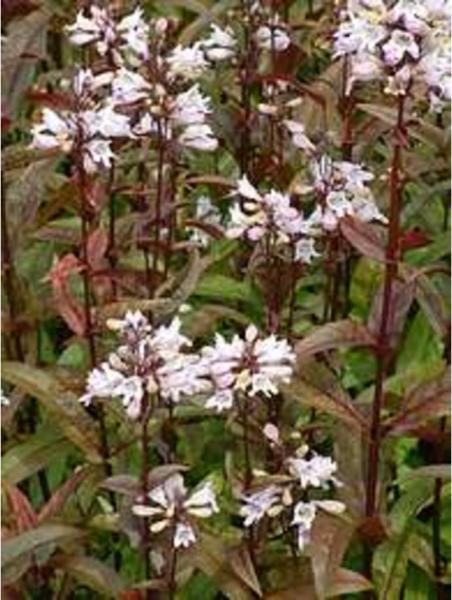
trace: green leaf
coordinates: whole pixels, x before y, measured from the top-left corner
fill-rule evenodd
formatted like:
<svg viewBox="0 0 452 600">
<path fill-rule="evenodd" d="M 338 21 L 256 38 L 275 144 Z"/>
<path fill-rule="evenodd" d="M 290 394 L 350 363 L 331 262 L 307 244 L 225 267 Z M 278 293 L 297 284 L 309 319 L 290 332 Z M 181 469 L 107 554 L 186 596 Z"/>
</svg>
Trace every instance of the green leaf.
<svg viewBox="0 0 452 600">
<path fill-rule="evenodd" d="M 16 445 L 7 450 L 2 457 L 2 477 L 11 483 L 17 484 L 51 464 L 56 458 L 60 458 L 68 452 L 71 448 L 71 444 L 58 432 L 53 429 L 46 428 L 39 431 L 39 432 L 22 443 Z"/>
<path fill-rule="evenodd" d="M 257 300 L 254 292 L 250 285 L 247 281 L 238 281 L 230 277 L 220 274 L 208 274 L 198 284 L 194 293 L 197 297 L 214 298 L 220 299 L 224 302 L 243 302 L 251 304 Z"/>
<path fill-rule="evenodd" d="M 1 562 L 2 570 L 8 568 L 17 560 L 26 558 L 29 554 L 43 547 L 55 544 L 60 545 L 79 539 L 85 535 L 83 531 L 74 527 L 56 524 L 49 524 L 40 526 L 23 533 L 15 537 L 4 540 L 2 544 Z"/>
<path fill-rule="evenodd" d="M 416 469 L 407 474 L 402 480 L 425 479 L 434 479 L 439 478 L 445 480 L 450 480 L 451 476 L 451 466 L 447 464 L 434 464 L 425 466 Z"/>
<path fill-rule="evenodd" d="M 126 589 L 125 583 L 116 571 L 101 561 L 91 557 L 85 556 L 70 556 L 66 557 L 62 556 L 55 559 L 52 564 L 84 585 L 97 592 L 104 598 L 118 598 L 122 592 Z"/>
<path fill-rule="evenodd" d="M 98 431 L 95 423 L 81 406 L 76 396 L 65 389 L 57 379 L 41 369 L 17 362 L 5 362 L 2 366 L 2 378 L 9 383 L 16 386 L 31 396 L 39 400 L 53 418 L 56 424 L 70 441 L 83 450 L 90 461 L 98 463 L 102 461 L 99 449 L 99 440 Z"/>
<path fill-rule="evenodd" d="M 398 600 L 406 577 L 409 558 L 409 545 L 414 531 L 413 527 L 416 515 L 432 501 L 433 495 L 433 481 L 421 480 L 407 489 L 395 505 L 390 514 L 390 538 L 378 547 L 374 555 L 372 569 L 378 592 L 378 598 L 382 600 Z"/>
</svg>

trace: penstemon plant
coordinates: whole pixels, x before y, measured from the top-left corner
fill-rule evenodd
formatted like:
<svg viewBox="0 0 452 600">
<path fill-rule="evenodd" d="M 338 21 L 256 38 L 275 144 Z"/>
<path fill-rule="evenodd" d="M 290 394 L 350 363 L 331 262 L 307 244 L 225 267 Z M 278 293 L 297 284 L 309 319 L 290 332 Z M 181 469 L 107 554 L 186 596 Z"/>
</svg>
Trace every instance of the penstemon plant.
<svg viewBox="0 0 452 600">
<path fill-rule="evenodd" d="M 448 157 L 450 84 L 450 0 L 360 0 L 328 1 L 260 0 L 181 2 L 25 2 L 5 2 L 2 207 L 3 323 L 3 593 L 6 598 L 298 598 L 363 597 L 383 600 L 450 597 L 449 377 L 450 351 Z"/>
</svg>

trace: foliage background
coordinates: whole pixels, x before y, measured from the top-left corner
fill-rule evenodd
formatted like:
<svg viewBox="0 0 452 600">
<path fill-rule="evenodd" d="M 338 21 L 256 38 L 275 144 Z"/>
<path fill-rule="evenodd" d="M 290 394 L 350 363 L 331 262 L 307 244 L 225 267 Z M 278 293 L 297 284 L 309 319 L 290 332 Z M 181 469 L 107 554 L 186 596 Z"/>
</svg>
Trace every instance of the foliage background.
<svg viewBox="0 0 452 600">
<path fill-rule="evenodd" d="M 319 452 L 334 453 L 345 488 L 338 495 L 347 503 L 348 517 L 344 522 L 324 520 L 316 530 L 310 554 L 294 562 L 277 543 L 269 544 L 255 573 L 244 556 L 229 482 L 234 478 L 235 425 L 222 417 L 208 417 L 199 402 L 177 408 L 177 459 L 190 467 L 188 482 L 196 483 L 209 474 L 222 492 L 222 513 L 205 528 L 203 543 L 183 556 L 178 570 L 179 598 L 251 598 L 262 593 L 275 600 L 318 597 L 359 597 L 363 586 L 363 544 L 374 544 L 373 580 L 377 596 L 390 600 L 447 597 L 450 565 L 450 520 L 448 388 L 449 336 L 449 132 L 447 116 L 441 123 L 413 107 L 404 151 L 403 276 L 416 282 L 404 295 L 394 316 L 398 352 L 386 385 L 383 495 L 378 522 L 363 522 L 364 426 L 373 394 L 375 358 L 365 346 L 365 329 L 375 321 L 375 296 L 382 279 L 381 242 L 366 231 L 349 230 L 346 236 L 353 250 L 348 302 L 339 318 L 321 327 L 329 264 L 311 270 L 298 281 L 293 332 L 299 343 L 297 378 L 284 391 L 286 416 Z M 29 150 L 29 129 L 43 103 L 58 105 L 61 79 L 70 76 L 78 52 L 66 43 L 62 30 L 75 14 L 76 2 L 3 0 L 2 142 L 3 378 L 10 405 L 2 407 L 3 548 L 2 569 L 4 598 L 52 598 L 139 597 L 135 587 L 142 578 L 141 556 L 133 544 L 133 523 L 127 520 L 128 494 L 118 493 L 120 511 L 117 515 L 103 486 L 98 424 L 78 403 L 89 366 L 85 341 L 71 330 L 62 316 L 82 292 L 79 278 L 51 273 L 57 258 L 78 250 L 80 222 L 77 191 L 66 158 Z M 226 212 L 228 185 L 236 178 L 240 153 L 236 138 L 241 126 L 239 92 L 233 72 L 227 69 L 209 74 L 204 85 L 215 101 L 214 127 L 224 144 L 214 156 L 188 156 L 178 178 L 180 240 L 171 258 L 171 274 L 158 299 L 146 299 L 143 258 L 136 235 L 140 204 L 126 192 L 134 183 L 138 161 L 152 168 L 156 157 L 131 148 L 122 153 L 118 168 L 122 186 L 113 191 L 119 207 L 117 226 L 121 267 L 133 293 L 114 304 L 104 301 L 102 274 L 106 264 L 103 238 L 93 244 L 91 260 L 99 266 L 96 315 L 99 324 L 133 306 L 152 310 L 161 319 L 188 301 L 193 309 L 182 316 L 185 330 L 199 347 L 219 331 L 227 334 L 251 322 L 264 327 L 267 278 L 251 267 L 248 250 L 235 241 L 217 239 L 203 252 L 190 248 L 184 228 L 199 195 L 206 193 Z M 332 2 L 285 2 L 296 42 L 277 68 L 300 83 L 304 98 L 298 115 L 317 144 L 337 146 L 341 132 L 340 66 L 331 60 L 329 42 L 335 15 Z M 355 108 L 355 159 L 370 164 L 377 174 L 374 190 L 381 206 L 387 206 L 387 174 L 396 109 L 373 92 L 362 93 Z M 189 44 L 214 19 L 222 19 L 234 6 L 234 1 L 170 0 L 140 3 L 147 13 L 178 17 L 178 39 Z M 113 472 L 127 477 L 139 474 L 140 460 L 134 427 L 113 409 L 106 412 L 114 455 Z M 254 169 L 283 189 L 292 186 L 302 165 L 296 157 L 276 171 L 262 146 Z M 152 420 L 154 464 L 159 462 L 157 445 L 164 419 Z M 105 203 L 109 182 L 102 177 L 96 189 L 99 204 Z M 106 333 L 98 338 L 103 355 L 112 344 Z M 114 572 L 113 552 L 121 555 L 121 572 Z M 132 9 L 132 2 L 116 1 L 118 10 Z M 255 125 L 255 144 L 259 146 L 259 127 Z M 441 575 L 434 563 L 440 555 Z M 41 487 L 44 472 L 48 489 Z"/>
</svg>

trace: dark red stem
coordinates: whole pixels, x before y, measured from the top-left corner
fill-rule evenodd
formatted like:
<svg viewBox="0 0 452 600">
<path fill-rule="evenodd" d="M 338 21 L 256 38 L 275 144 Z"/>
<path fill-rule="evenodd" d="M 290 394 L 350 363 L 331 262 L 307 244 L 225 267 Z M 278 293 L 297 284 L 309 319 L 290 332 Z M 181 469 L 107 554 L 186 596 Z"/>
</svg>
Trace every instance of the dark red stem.
<svg viewBox="0 0 452 600">
<path fill-rule="evenodd" d="M 377 369 L 375 390 L 372 409 L 367 467 L 366 498 L 365 515 L 371 518 L 377 511 L 377 489 L 379 469 L 379 459 L 381 440 L 381 414 L 384 396 L 384 385 L 391 357 L 389 345 L 389 332 L 388 328 L 390 319 L 391 300 L 393 284 L 397 276 L 397 263 L 399 251 L 400 216 L 402 205 L 402 183 L 400 174 L 401 166 L 402 145 L 404 138 L 404 110 L 405 96 L 399 96 L 397 121 L 394 131 L 394 147 L 390 174 L 389 215 L 389 228 L 386 252 L 382 310 L 377 348 Z"/>
</svg>

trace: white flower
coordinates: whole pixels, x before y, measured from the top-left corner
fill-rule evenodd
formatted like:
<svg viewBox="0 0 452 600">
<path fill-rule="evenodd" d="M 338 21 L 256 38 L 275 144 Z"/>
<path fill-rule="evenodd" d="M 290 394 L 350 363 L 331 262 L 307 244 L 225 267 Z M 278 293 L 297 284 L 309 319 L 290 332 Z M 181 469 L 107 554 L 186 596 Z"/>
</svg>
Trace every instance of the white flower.
<svg viewBox="0 0 452 600">
<path fill-rule="evenodd" d="M 140 74 L 129 70 L 125 68 L 122 68 L 116 71 L 112 84 L 112 103 L 123 104 L 133 103 L 148 97 L 150 91 L 152 87 Z"/>
<path fill-rule="evenodd" d="M 287 49 L 291 42 L 290 38 L 285 30 L 275 24 L 269 25 L 270 26 L 264 25 L 259 27 L 255 35 L 258 45 L 263 49 L 268 50 L 283 51 Z"/>
<path fill-rule="evenodd" d="M 171 113 L 171 117 L 177 124 L 184 125 L 203 124 L 207 115 L 211 113 L 210 104 L 210 100 L 201 93 L 199 88 L 199 84 L 195 84 L 190 88 L 176 97 L 173 108 Z"/>
<path fill-rule="evenodd" d="M 188 80 L 199 78 L 208 66 L 208 64 L 205 60 L 200 41 L 193 45 L 185 48 L 179 45 L 174 48 L 167 59 L 167 62 L 169 66 L 169 73 L 173 78 L 178 77 Z"/>
<path fill-rule="evenodd" d="M 121 137 L 128 138 L 133 137 L 132 130 L 131 132 L 129 117 L 126 115 L 116 112 L 111 105 L 107 105 L 96 113 L 96 121 L 95 130 L 106 138 L 112 138 Z"/>
<path fill-rule="evenodd" d="M 76 45 L 82 46 L 96 41 L 96 48 L 100 55 L 104 56 L 111 51 L 111 56 L 116 64 L 122 64 L 122 59 L 116 48 L 117 44 L 122 49 L 130 50 L 141 59 L 148 58 L 149 53 L 147 42 L 149 27 L 143 19 L 142 9 L 138 8 L 132 13 L 123 17 L 117 25 L 106 10 L 93 5 L 89 7 L 90 17 L 86 17 L 81 10 L 77 15 L 75 23 L 66 27 L 71 42 Z"/>
<path fill-rule="evenodd" d="M 127 406 L 135 401 L 141 401 L 143 394 L 143 386 L 141 380 L 135 376 L 127 377 L 118 371 L 114 369 L 107 363 L 103 363 L 100 368 L 96 368 L 88 375 L 86 394 L 80 398 L 80 402 L 85 405 L 89 405 L 94 397 L 101 398 L 107 398 L 118 397 L 122 399 L 124 406 Z"/>
<path fill-rule="evenodd" d="M 409 32 L 397 29 L 392 32 L 390 39 L 384 44 L 382 48 L 385 62 L 390 65 L 393 66 L 397 64 L 404 58 L 405 54 L 410 55 L 412 59 L 417 60 L 420 55 L 420 49 L 413 34 Z"/>
<path fill-rule="evenodd" d="M 244 517 L 244 526 L 249 527 L 262 519 L 265 515 L 272 517 L 277 516 L 284 508 L 281 502 L 282 489 L 274 484 L 262 490 L 248 495 L 243 495 L 241 498 L 243 505 L 240 509 L 240 516 Z"/>
<path fill-rule="evenodd" d="M 295 260 L 300 261 L 306 264 L 310 264 L 313 259 L 321 255 L 321 254 L 316 251 L 315 246 L 315 240 L 312 238 L 303 238 L 297 242 L 295 246 Z"/>
<path fill-rule="evenodd" d="M 31 147 L 39 149 L 51 149 L 60 147 L 65 152 L 70 152 L 72 148 L 75 131 L 74 123 L 49 108 L 45 107 L 42 112 L 41 122 L 33 126 L 31 130 L 33 137 Z"/>
<path fill-rule="evenodd" d="M 218 145 L 218 140 L 216 139 L 210 126 L 206 124 L 194 124 L 188 126 L 179 137 L 178 140 L 181 145 L 191 148 L 206 151 L 213 151 L 217 149 Z"/>
<path fill-rule="evenodd" d="M 233 408 L 234 397 L 234 393 L 232 389 L 219 389 L 206 402 L 205 407 L 209 409 L 214 409 L 220 412 Z"/>
<path fill-rule="evenodd" d="M 337 465 L 330 457 L 326 457 L 315 454 L 309 460 L 302 457 L 294 458 L 292 457 L 288 459 L 289 470 L 292 475 L 299 478 L 301 487 L 305 489 L 310 486 L 318 488 L 325 488 L 330 481 L 336 485 L 341 485 L 334 475 L 337 470 Z"/>
<path fill-rule="evenodd" d="M 148 503 L 134 505 L 132 510 L 137 516 L 150 518 L 152 522 L 150 526 L 151 532 L 157 533 L 172 525 L 175 529 L 173 544 L 175 548 L 187 547 L 196 541 L 196 535 L 190 523 L 190 517 L 203 518 L 208 518 L 219 511 L 214 491 L 211 482 L 205 484 L 188 496 L 182 476 L 178 473 L 165 480 L 163 484 L 151 490 L 148 495 Z"/>
<path fill-rule="evenodd" d="M 96 172 L 99 166 L 102 166 L 109 169 L 115 156 L 111 149 L 111 144 L 110 140 L 94 139 L 85 145 L 83 158 L 84 162 L 84 167 L 87 172 L 91 174 Z"/>
<path fill-rule="evenodd" d="M 192 527 L 185 523 L 177 523 L 174 536 L 173 544 L 176 549 L 182 547 L 186 548 L 196 542 L 196 536 L 194 531 Z"/>
<path fill-rule="evenodd" d="M 270 396 L 278 392 L 278 384 L 289 381 L 292 374 L 295 355 L 286 340 L 279 340 L 273 335 L 263 339 L 259 338 L 257 329 L 251 324 L 246 330 L 244 341 L 238 335 L 234 336 L 231 342 L 227 342 L 221 335 L 217 334 L 214 346 L 203 348 L 202 355 L 215 386 L 215 393 L 208 401 L 207 406 L 220 410 L 231 407 L 233 403 L 233 391 L 241 391 L 252 396 L 261 393 L 266 396 Z"/>
<path fill-rule="evenodd" d="M 350 20 L 342 23 L 339 28 L 334 34 L 334 57 L 355 53 L 361 55 L 374 52 L 379 44 L 387 35 L 385 27 L 379 23 L 379 18 L 373 20 L 369 20 L 363 15 L 355 15 L 350 12 Z"/>
<path fill-rule="evenodd" d="M 211 391 L 211 385 L 208 378 L 209 370 L 205 363 L 198 355 L 184 352 L 185 348 L 191 345 L 191 341 L 180 333 L 181 322 L 176 316 L 168 327 L 163 325 L 154 330 L 144 316 L 138 311 L 134 312 L 128 311 L 123 320 L 112 319 L 107 322 L 108 326 L 122 335 L 124 342 L 116 351 L 110 354 L 108 363 L 104 363 L 100 369 L 94 369 L 88 380 L 87 394 L 80 401 L 87 403 L 93 396 L 108 397 L 121 397 L 130 417 L 135 418 L 139 416 L 144 389 L 151 394 L 158 394 L 163 402 L 178 403 L 182 396 L 190 396 Z"/>
<path fill-rule="evenodd" d="M 134 12 L 124 17 L 117 25 L 117 30 L 125 46 L 140 58 L 145 59 L 149 58 L 148 38 L 149 34 L 149 27 L 144 20 L 142 8 L 137 7 Z"/>
<path fill-rule="evenodd" d="M 292 142 L 296 147 L 301 149 L 307 152 L 307 153 L 311 153 L 315 151 L 315 146 L 308 138 L 305 133 L 305 129 L 303 124 L 292 120 L 285 120 L 284 124 L 290 133 L 292 137 Z"/>
<path fill-rule="evenodd" d="M 316 514 L 316 505 L 312 502 L 298 502 L 294 509 L 294 516 L 291 524 L 297 526 L 298 532 L 298 546 L 301 553 L 310 542 L 310 533 Z"/>
<path fill-rule="evenodd" d="M 211 33 L 209 38 L 201 41 L 202 48 L 203 48 L 208 59 L 213 62 L 221 61 L 232 57 L 235 53 L 235 48 L 237 44 L 232 31 L 230 28 L 222 29 L 212 22 L 211 27 Z"/>
<path fill-rule="evenodd" d="M 197 201 L 195 218 L 209 225 L 212 225 L 218 228 L 221 226 L 222 217 L 219 210 L 211 201 L 209 197 L 205 196 L 200 196 Z M 190 240 L 198 244 L 203 247 L 207 246 L 211 238 L 206 232 L 198 228 L 194 228 L 194 229 L 190 236 Z"/>
<path fill-rule="evenodd" d="M 82 10 L 77 14 L 75 23 L 66 27 L 71 43 L 82 46 L 92 42 L 97 42 L 97 50 L 102 56 L 107 52 L 108 48 L 115 40 L 115 25 L 106 10 L 93 5 L 89 8 L 91 17 L 85 17 Z"/>
</svg>

